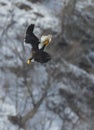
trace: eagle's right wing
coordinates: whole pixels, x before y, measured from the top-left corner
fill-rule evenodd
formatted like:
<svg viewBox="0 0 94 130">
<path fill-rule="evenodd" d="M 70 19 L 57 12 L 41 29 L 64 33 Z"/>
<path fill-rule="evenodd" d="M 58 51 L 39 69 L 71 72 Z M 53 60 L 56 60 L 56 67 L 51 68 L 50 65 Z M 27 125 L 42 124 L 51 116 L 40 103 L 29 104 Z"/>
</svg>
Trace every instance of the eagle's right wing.
<svg viewBox="0 0 94 130">
<path fill-rule="evenodd" d="M 32 24 L 27 28 L 26 32 L 25 41 L 26 44 L 31 44 L 33 49 L 36 50 L 38 49 L 38 44 L 40 43 L 38 38 L 37 38 L 33 32 L 35 26 L 36 25 Z"/>
<path fill-rule="evenodd" d="M 36 25 L 33 24 L 29 25 L 29 26 L 26 31 L 26 34 L 30 34 L 29 35 L 33 33 L 34 29 L 34 26 Z"/>
</svg>

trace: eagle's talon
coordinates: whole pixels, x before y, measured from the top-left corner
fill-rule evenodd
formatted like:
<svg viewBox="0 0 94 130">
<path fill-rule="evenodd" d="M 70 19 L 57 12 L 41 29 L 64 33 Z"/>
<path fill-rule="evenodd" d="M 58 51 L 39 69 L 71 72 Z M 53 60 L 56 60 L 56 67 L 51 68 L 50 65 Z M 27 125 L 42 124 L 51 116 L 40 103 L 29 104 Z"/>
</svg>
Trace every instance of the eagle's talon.
<svg viewBox="0 0 94 130">
<path fill-rule="evenodd" d="M 31 62 L 31 60 L 29 58 L 27 61 L 27 64 L 30 64 Z"/>
</svg>

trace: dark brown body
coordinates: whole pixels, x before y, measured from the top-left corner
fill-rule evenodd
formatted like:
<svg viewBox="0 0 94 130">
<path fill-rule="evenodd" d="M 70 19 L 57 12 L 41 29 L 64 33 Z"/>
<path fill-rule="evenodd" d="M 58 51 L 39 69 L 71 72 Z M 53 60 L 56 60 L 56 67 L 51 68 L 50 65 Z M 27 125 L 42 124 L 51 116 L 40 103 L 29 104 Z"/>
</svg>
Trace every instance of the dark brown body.
<svg viewBox="0 0 94 130">
<path fill-rule="evenodd" d="M 49 61 L 50 59 L 51 61 L 51 57 L 47 52 L 40 50 L 36 51 L 32 51 L 32 57 L 29 59 L 34 59 L 36 61 L 41 63 L 45 63 Z"/>
</svg>

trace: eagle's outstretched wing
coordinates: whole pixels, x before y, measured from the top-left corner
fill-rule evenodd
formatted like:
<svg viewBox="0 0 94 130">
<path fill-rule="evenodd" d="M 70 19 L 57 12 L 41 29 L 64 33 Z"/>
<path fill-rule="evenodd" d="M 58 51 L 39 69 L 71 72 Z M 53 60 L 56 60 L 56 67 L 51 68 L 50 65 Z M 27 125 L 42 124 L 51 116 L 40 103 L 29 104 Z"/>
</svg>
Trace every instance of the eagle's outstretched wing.
<svg viewBox="0 0 94 130">
<path fill-rule="evenodd" d="M 33 51 L 34 50 L 38 50 L 38 44 L 40 43 L 38 38 L 37 38 L 33 32 L 34 28 L 34 26 L 36 25 L 32 24 L 27 28 L 26 32 L 25 43 L 27 44 L 31 44 L 32 46 Z"/>
</svg>

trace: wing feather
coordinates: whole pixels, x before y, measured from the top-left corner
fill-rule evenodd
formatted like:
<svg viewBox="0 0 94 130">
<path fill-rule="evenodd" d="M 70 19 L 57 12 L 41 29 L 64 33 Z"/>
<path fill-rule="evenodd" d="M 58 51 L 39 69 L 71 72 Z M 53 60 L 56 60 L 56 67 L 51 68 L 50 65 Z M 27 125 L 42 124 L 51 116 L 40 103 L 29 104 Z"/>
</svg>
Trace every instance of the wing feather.
<svg viewBox="0 0 94 130">
<path fill-rule="evenodd" d="M 36 37 L 34 33 L 33 33 L 35 25 L 33 24 L 32 24 L 27 28 L 26 32 L 25 43 L 27 44 L 31 44 L 32 46 L 33 51 L 34 50 L 38 50 L 38 45 L 40 42 L 39 43 L 39 38 L 37 38 L 37 35 Z"/>
</svg>

